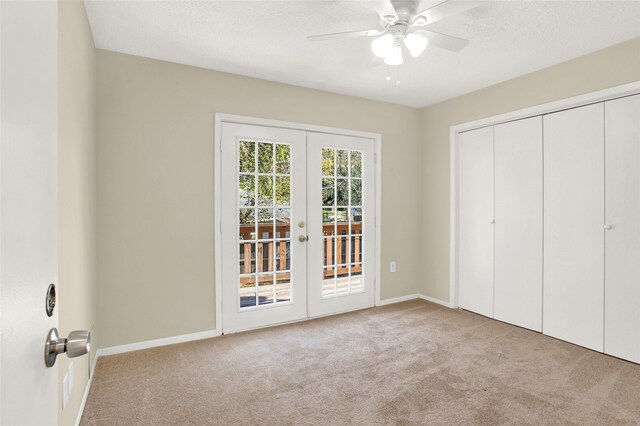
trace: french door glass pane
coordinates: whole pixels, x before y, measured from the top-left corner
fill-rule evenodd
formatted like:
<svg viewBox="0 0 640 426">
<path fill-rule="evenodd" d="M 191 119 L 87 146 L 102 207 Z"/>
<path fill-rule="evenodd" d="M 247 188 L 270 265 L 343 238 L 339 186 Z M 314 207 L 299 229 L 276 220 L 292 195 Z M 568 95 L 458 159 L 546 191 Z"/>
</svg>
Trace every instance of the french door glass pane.
<svg viewBox="0 0 640 426">
<path fill-rule="evenodd" d="M 336 149 L 325 146 L 322 150 L 322 219 L 323 225 L 321 241 L 323 265 L 322 276 L 323 281 L 322 290 L 322 298 L 355 293 L 364 291 L 362 255 L 362 152 L 355 150 Z"/>
<path fill-rule="evenodd" d="M 239 308 L 243 309 L 292 301 L 290 266 L 291 208 L 290 145 L 261 141 L 239 140 L 238 145 L 238 217 L 239 233 L 238 237 L 239 257 Z"/>
</svg>

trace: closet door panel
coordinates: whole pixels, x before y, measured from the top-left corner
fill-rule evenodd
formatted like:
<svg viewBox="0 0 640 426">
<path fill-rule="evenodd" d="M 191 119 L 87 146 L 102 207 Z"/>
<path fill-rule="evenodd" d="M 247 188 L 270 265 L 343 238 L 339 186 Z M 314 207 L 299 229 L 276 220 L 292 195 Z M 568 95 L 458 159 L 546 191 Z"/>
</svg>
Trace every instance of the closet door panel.
<svg viewBox="0 0 640 426">
<path fill-rule="evenodd" d="M 463 308 L 489 317 L 493 317 L 493 250 L 494 246 L 493 213 L 494 200 L 493 195 L 493 127 L 488 127 L 459 134 L 459 276 L 459 305 Z"/>
<path fill-rule="evenodd" d="M 605 102 L 606 192 L 605 271 L 605 353 L 640 363 L 640 117 L 640 95 Z"/>
<path fill-rule="evenodd" d="M 600 103 L 551 114 L 544 117 L 544 245 L 543 333 L 598 351 L 603 351 L 604 282 L 604 104 Z"/>
<path fill-rule="evenodd" d="M 542 331 L 542 254 L 543 222 L 542 131 L 542 117 L 534 117 L 494 126 L 495 172 L 495 235 L 494 318 L 506 322 L 537 331 Z"/>
</svg>

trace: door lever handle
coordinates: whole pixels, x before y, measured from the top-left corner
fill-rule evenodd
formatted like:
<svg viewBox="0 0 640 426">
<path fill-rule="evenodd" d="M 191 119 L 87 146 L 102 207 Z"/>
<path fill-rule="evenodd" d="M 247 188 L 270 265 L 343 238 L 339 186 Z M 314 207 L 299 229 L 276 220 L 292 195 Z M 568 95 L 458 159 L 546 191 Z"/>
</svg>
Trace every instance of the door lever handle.
<svg viewBox="0 0 640 426">
<path fill-rule="evenodd" d="M 45 363 L 47 367 L 53 367 L 59 354 L 66 352 L 69 358 L 77 357 L 85 354 L 90 351 L 90 332 L 86 330 L 77 330 L 70 332 L 68 339 L 59 337 L 57 328 L 52 328 L 49 332 L 45 345 Z"/>
</svg>

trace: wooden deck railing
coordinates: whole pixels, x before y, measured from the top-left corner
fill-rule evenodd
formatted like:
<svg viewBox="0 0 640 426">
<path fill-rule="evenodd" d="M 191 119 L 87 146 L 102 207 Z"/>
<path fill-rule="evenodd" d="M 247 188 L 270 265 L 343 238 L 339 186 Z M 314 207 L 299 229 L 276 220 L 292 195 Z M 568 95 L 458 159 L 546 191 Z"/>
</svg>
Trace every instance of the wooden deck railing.
<svg viewBox="0 0 640 426">
<path fill-rule="evenodd" d="M 351 274 L 362 272 L 361 252 L 362 248 L 362 223 L 352 224 L 352 234 L 348 235 L 349 229 L 349 223 L 337 223 L 337 235 L 334 235 L 334 224 L 323 225 L 323 236 L 331 236 L 335 238 L 323 238 L 323 258 L 324 278 L 347 275 L 351 263 Z M 255 272 L 273 272 L 274 264 L 277 271 L 286 271 L 290 268 L 288 252 L 289 238 L 287 240 L 258 242 L 254 243 L 248 242 L 241 245 L 240 261 L 241 265 L 240 274 L 251 274 Z M 266 239 L 273 238 L 273 231 L 270 225 L 258 228 L 258 235 Z M 276 225 L 276 232 L 279 238 L 284 238 L 289 230 L 289 224 Z M 254 226 L 250 225 L 240 230 L 245 239 L 254 232 Z M 240 278 L 241 285 L 255 283 L 253 275 Z M 277 273 L 277 280 L 288 281 L 290 276 L 288 272 Z M 259 275 L 259 282 L 268 282 L 273 278 L 269 275 Z M 256 246 L 255 250 L 252 254 L 252 243 Z M 252 272 L 252 265 L 255 261 L 255 270 Z M 351 238 L 351 248 L 348 242 Z M 311 236 L 311 243 L 315 238 Z"/>
</svg>

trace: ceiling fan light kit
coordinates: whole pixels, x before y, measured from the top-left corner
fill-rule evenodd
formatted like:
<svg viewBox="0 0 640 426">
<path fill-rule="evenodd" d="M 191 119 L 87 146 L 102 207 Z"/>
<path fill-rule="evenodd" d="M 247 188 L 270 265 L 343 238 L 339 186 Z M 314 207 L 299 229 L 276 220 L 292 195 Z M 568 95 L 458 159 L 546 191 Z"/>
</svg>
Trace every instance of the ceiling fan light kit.
<svg viewBox="0 0 640 426">
<path fill-rule="evenodd" d="M 386 58 L 390 51 L 393 47 L 395 42 L 394 37 L 390 34 L 387 33 L 379 37 L 374 39 L 371 44 L 372 52 L 377 56 L 381 58 Z"/>
<path fill-rule="evenodd" d="M 402 49 L 400 43 L 394 43 L 393 47 L 389 51 L 384 61 L 385 64 L 395 66 L 403 64 Z"/>
<path fill-rule="evenodd" d="M 467 45 L 468 41 L 457 37 L 436 33 L 424 28 L 447 17 L 458 14 L 479 6 L 482 3 L 475 1 L 454 1 L 446 0 L 421 12 L 417 12 L 421 0 L 383 0 L 378 4 L 382 7 L 378 12 L 383 28 L 358 31 L 352 31 L 307 37 L 311 40 L 324 40 L 347 37 L 375 37 L 371 43 L 371 49 L 376 56 L 384 59 L 384 64 L 395 66 L 403 64 L 402 47 L 404 45 L 413 58 L 420 56 L 425 50 L 429 44 L 447 50 L 457 52 Z"/>
<path fill-rule="evenodd" d="M 411 33 L 406 35 L 403 41 L 406 47 L 414 58 L 422 54 L 425 50 L 430 40 L 425 36 L 421 36 L 416 33 Z"/>
</svg>

